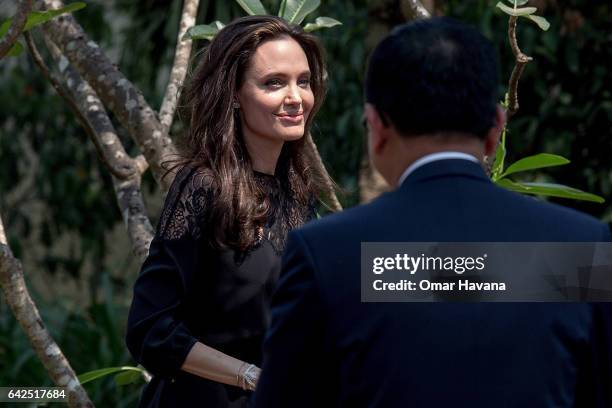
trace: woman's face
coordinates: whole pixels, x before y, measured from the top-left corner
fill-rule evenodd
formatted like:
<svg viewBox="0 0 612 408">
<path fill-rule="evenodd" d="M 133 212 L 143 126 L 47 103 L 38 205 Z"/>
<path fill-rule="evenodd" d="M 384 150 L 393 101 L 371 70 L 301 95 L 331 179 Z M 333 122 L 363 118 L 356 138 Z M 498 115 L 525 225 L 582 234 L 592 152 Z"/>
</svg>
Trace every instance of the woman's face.
<svg viewBox="0 0 612 408">
<path fill-rule="evenodd" d="M 290 37 L 281 37 L 261 44 L 256 50 L 244 75 L 241 87 L 238 92 L 243 132 L 247 145 L 278 143 L 300 139 L 304 134 L 305 125 L 314 103 L 314 96 L 310 86 L 310 71 L 307 58 L 301 46 Z"/>
</svg>

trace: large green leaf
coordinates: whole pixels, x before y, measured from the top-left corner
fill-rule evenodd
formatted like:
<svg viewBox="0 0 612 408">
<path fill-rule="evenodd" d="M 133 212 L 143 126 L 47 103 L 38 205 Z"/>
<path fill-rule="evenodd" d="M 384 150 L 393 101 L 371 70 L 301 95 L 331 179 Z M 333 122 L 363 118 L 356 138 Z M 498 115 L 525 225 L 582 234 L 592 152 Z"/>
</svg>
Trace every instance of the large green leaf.
<svg viewBox="0 0 612 408">
<path fill-rule="evenodd" d="M 567 198 L 578 200 L 595 202 L 600 203 L 604 203 L 605 199 L 599 196 L 589 193 L 564 185 L 549 183 L 527 182 L 515 182 L 506 178 L 504 178 L 496 181 L 496 184 L 509 190 L 525 194 L 529 194 Z"/>
<path fill-rule="evenodd" d="M 118 373 L 114 378 L 117 385 L 124 386 L 130 384 L 135 383 L 143 379 L 142 370 L 138 371 L 132 370 L 129 370 Z"/>
<path fill-rule="evenodd" d="M 264 15 L 268 14 L 262 3 L 258 0 L 235 0 L 249 15 Z"/>
<path fill-rule="evenodd" d="M 569 160 L 561 156 L 546 153 L 542 153 L 521 159 L 509 166 L 506 170 L 500 177 L 501 178 L 514 173 L 541 168 L 564 165 L 570 163 Z"/>
<path fill-rule="evenodd" d="M 136 371 L 142 373 L 144 369 L 140 368 L 131 366 L 123 366 L 119 367 L 109 367 L 95 370 L 91 371 L 78 375 L 78 379 L 81 384 L 85 384 L 86 383 L 108 375 L 126 371 Z"/>
<path fill-rule="evenodd" d="M 536 23 L 539 27 L 541 30 L 546 31 L 550 28 L 550 24 L 544 17 L 531 15 L 525 15 L 527 16 L 522 16 L 526 18 L 527 18 Z"/>
<path fill-rule="evenodd" d="M 332 18 L 326 17 L 317 17 L 314 23 L 309 23 L 304 26 L 304 31 L 311 32 L 323 28 L 329 28 L 334 26 L 341 25 L 342 23 Z"/>
<path fill-rule="evenodd" d="M 212 39 L 224 25 L 219 21 L 214 21 L 213 23 L 193 26 L 186 31 L 182 39 L 190 39 L 195 40 L 199 39 L 212 40 Z"/>
<path fill-rule="evenodd" d="M 282 17 L 285 13 L 286 6 L 287 0 L 282 0 L 279 7 L 278 14 L 279 17 Z"/>
<path fill-rule="evenodd" d="M 536 12 L 538 8 L 534 7 L 514 8 L 506 6 L 506 5 L 500 2 L 498 2 L 495 6 L 499 8 L 505 13 L 512 16 L 524 16 L 532 14 Z"/>
<path fill-rule="evenodd" d="M 48 10 L 43 12 L 35 11 L 30 12 L 25 25 L 23 31 L 27 31 L 36 26 L 46 22 L 62 14 L 76 11 L 86 7 L 86 4 L 82 2 L 75 2 L 58 9 Z M 0 37 L 4 36 L 8 30 L 10 26 L 12 18 L 5 20 L 0 27 Z"/>
<path fill-rule="evenodd" d="M 305 17 L 312 12 L 317 9 L 320 5 L 320 0 L 286 0 L 284 6 L 283 12 L 281 16 L 283 18 L 289 22 L 295 24 L 301 24 Z"/>
</svg>

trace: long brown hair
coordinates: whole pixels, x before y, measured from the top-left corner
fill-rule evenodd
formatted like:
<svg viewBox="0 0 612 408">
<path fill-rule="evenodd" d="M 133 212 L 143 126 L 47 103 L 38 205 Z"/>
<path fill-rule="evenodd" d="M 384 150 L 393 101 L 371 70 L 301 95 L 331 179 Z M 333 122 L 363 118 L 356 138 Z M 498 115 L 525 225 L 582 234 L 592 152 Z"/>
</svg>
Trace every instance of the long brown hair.
<svg viewBox="0 0 612 408">
<path fill-rule="evenodd" d="M 287 36 L 295 40 L 302 48 L 306 55 L 311 73 L 311 87 L 314 97 L 314 105 L 305 124 L 305 136 L 297 140 L 284 143 L 276 169 L 276 174 L 288 199 L 293 203 L 290 217 L 291 229 L 303 223 L 310 200 L 318 198 L 325 186 L 325 176 L 316 170 L 311 152 L 306 147 L 306 137 L 309 133 L 312 122 L 324 99 L 325 93 L 325 69 L 322 51 L 315 37 L 304 32 L 301 27 L 289 24 L 280 18 L 272 16 L 248 16 L 236 20 L 221 29 L 201 55 L 199 63 L 192 75 L 183 95 L 185 112 L 189 119 L 189 128 L 179 145 L 180 157 L 172 161 L 168 171 L 187 166 L 193 166 L 206 173 L 213 184 L 213 198 L 207 210 L 208 238 L 214 248 L 235 248 L 245 250 L 257 241 L 257 232 L 264 224 L 270 212 L 270 204 L 254 179 L 251 161 L 243 139 L 238 110 L 232 107 L 242 83 L 244 74 L 256 50 L 263 42 Z"/>
</svg>

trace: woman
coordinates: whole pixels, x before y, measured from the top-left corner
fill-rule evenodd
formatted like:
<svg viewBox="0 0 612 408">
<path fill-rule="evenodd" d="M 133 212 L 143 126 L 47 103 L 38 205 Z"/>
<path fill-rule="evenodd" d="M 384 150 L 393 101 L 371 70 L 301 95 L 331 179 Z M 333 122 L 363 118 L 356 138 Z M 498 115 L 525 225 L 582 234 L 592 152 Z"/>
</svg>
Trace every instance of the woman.
<svg viewBox="0 0 612 408">
<path fill-rule="evenodd" d="M 305 137 L 324 98 L 324 67 L 320 49 L 313 37 L 275 17 L 255 16 L 239 19 L 223 28 L 204 52 L 185 95 L 190 116 L 190 126 L 180 160 L 172 167 L 179 169 L 167 197 L 155 237 L 134 288 L 134 296 L 128 320 L 127 343 L 133 357 L 154 375 L 142 394 L 141 406 L 169 407 L 196 406 L 216 407 L 245 406 L 258 379 L 262 340 L 269 321 L 270 295 L 280 270 L 280 257 L 288 231 L 313 217 L 313 202 L 323 188 L 325 178 L 312 168 L 305 146 Z"/>
</svg>

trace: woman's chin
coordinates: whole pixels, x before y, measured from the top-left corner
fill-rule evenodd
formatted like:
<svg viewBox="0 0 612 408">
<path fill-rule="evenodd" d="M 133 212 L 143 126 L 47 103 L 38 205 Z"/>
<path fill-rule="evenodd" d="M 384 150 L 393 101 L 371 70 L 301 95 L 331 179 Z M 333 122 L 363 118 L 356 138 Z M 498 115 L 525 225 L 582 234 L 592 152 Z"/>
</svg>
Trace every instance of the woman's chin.
<svg viewBox="0 0 612 408">
<path fill-rule="evenodd" d="M 302 127 L 294 127 L 296 128 L 288 129 L 285 131 L 280 135 L 279 136 L 285 141 L 290 141 L 297 140 L 301 139 L 304 135 L 304 128 Z"/>
</svg>

